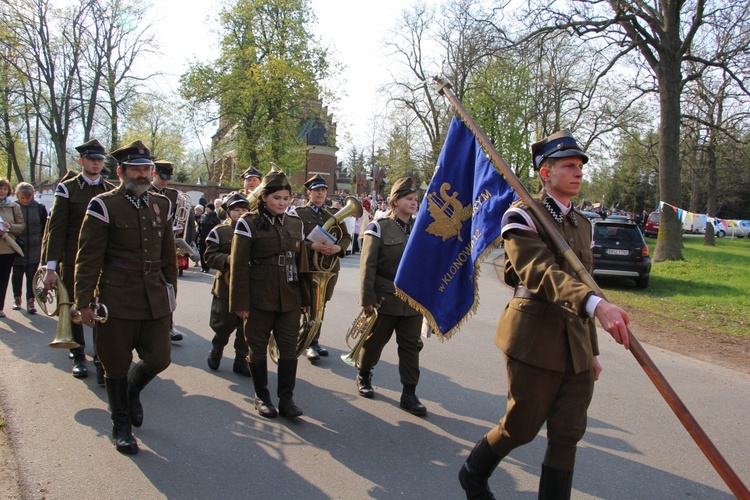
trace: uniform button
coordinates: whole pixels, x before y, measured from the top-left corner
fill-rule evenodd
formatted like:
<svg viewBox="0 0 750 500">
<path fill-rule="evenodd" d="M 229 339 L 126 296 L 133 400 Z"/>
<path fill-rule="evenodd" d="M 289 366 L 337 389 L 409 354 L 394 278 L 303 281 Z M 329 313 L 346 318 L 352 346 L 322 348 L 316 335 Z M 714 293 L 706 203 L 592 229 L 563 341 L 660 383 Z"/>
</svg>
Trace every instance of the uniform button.
<svg viewBox="0 0 750 500">
<path fill-rule="evenodd" d="M 144 241 L 148 241 L 148 239 L 146 238 L 144 238 Z"/>
<path fill-rule="evenodd" d="M 573 244 L 574 242 L 574 238 L 572 237 L 569 238 L 569 243 Z"/>
<path fill-rule="evenodd" d="M 567 301 L 563 304 L 567 307 L 570 307 L 570 303 Z"/>
</svg>

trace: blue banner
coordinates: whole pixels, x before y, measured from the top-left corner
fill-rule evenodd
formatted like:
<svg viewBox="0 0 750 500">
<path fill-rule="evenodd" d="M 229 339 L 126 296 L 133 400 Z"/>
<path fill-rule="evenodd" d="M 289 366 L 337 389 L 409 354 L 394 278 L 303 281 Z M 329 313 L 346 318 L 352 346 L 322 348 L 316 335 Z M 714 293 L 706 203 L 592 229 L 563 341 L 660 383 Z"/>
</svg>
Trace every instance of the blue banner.
<svg viewBox="0 0 750 500">
<path fill-rule="evenodd" d="M 421 205 L 410 237 L 396 275 L 395 282 L 397 295 L 424 314 L 436 334 L 449 339 L 478 305 L 477 277 L 482 258 L 501 243 L 501 218 L 516 197 L 515 192 L 491 163 L 473 134 L 459 118 L 454 117 L 451 124 L 434 174 Z"/>
</svg>

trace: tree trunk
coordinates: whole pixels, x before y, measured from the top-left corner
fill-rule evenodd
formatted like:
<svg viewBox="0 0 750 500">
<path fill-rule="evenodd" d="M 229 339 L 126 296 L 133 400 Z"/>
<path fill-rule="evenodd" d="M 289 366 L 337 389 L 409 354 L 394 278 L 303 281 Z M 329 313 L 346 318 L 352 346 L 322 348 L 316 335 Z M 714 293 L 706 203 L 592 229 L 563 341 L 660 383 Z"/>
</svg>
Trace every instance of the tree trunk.
<svg viewBox="0 0 750 500">
<path fill-rule="evenodd" d="M 665 51 L 662 55 L 659 68 L 657 69 L 660 105 L 660 123 L 659 127 L 660 137 L 659 151 L 660 173 L 660 200 L 678 208 L 681 202 L 681 178 L 680 143 L 680 125 L 681 113 L 680 96 L 681 82 L 680 57 L 675 54 L 669 54 Z M 661 212 L 660 224 L 654 256 L 654 262 L 673 260 L 683 260 L 682 251 L 682 225 L 675 210 L 669 209 L 665 205 Z"/>
</svg>

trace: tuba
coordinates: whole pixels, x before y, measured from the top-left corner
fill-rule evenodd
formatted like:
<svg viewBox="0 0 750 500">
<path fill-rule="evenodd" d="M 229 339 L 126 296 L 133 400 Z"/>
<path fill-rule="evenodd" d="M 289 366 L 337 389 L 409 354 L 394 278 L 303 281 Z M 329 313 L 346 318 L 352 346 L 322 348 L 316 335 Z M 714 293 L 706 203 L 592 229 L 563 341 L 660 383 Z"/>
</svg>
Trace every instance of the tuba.
<svg viewBox="0 0 750 500">
<path fill-rule="evenodd" d="M 174 221 L 175 225 L 183 228 L 183 237 L 175 238 L 175 243 L 177 250 L 179 256 L 187 256 L 196 263 L 200 260 L 199 254 L 194 247 L 189 244 L 185 238 L 189 230 L 188 224 L 190 220 L 192 205 L 191 198 L 186 194 L 182 193 L 178 196 L 175 210 Z"/>
<path fill-rule="evenodd" d="M 355 368 L 359 368 L 359 358 L 361 350 L 366 340 L 370 337 L 373 328 L 378 316 L 378 310 L 384 299 L 381 299 L 374 309 L 372 314 L 368 316 L 363 308 L 355 319 L 346 336 L 346 340 L 347 346 L 352 350 L 347 354 L 342 354 L 340 357 L 345 363 Z M 350 344 L 350 341 L 357 339 L 353 348 Z"/>
<path fill-rule="evenodd" d="M 302 275 L 309 275 L 311 282 L 312 303 L 309 314 L 304 314 L 297 341 L 297 356 L 300 356 L 310 345 L 316 336 L 321 325 L 324 311 L 327 286 L 329 281 L 336 274 L 329 272 L 309 272 Z M 274 337 L 271 336 L 268 347 L 269 356 L 274 363 L 278 363 L 279 353 Z"/>
<path fill-rule="evenodd" d="M 336 238 L 337 243 L 342 238 L 342 231 L 338 226 L 343 220 L 351 216 L 356 217 L 361 217 L 363 213 L 363 209 L 361 204 L 358 199 L 352 196 L 348 196 L 345 201 L 345 206 L 326 220 L 322 228 Z M 334 268 L 338 260 L 338 255 L 327 256 L 316 252 L 313 255 L 312 267 L 318 271 L 331 272 Z"/>
<path fill-rule="evenodd" d="M 71 322 L 80 323 L 80 312 L 74 309 L 66 288 L 59 276 L 55 272 L 57 289 L 46 290 L 43 281 L 47 271 L 46 266 L 42 266 L 36 272 L 32 280 L 35 297 L 38 304 L 44 313 L 48 316 L 59 316 L 55 339 L 48 344 L 50 348 L 73 349 L 81 346 L 73 340 Z M 100 323 L 106 323 L 108 313 L 106 306 L 95 302 L 89 305 L 97 315 L 94 319 Z"/>
</svg>

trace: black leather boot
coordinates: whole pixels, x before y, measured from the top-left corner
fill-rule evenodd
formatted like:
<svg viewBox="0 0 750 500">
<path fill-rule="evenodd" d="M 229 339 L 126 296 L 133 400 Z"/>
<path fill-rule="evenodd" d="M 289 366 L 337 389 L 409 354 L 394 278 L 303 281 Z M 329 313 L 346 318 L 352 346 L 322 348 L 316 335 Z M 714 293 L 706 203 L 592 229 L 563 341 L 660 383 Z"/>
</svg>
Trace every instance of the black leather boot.
<svg viewBox="0 0 750 500">
<path fill-rule="evenodd" d="M 144 414 L 142 405 L 140 401 L 140 392 L 149 382 L 155 378 L 156 374 L 148 374 L 143 367 L 143 362 L 141 360 L 129 370 L 127 379 L 128 383 L 128 394 L 130 421 L 133 426 L 138 427 L 142 425 Z"/>
<path fill-rule="evenodd" d="M 410 384 L 405 384 L 403 390 L 400 401 L 400 406 L 415 415 L 421 416 L 422 415 L 426 415 L 427 411 L 426 407 L 420 402 L 415 393 L 416 385 Z"/>
<path fill-rule="evenodd" d="M 110 407 L 112 423 L 113 423 L 112 438 L 118 452 L 125 454 L 134 454 L 138 453 L 138 446 L 137 442 L 133 436 L 128 408 L 128 380 L 124 378 L 115 379 L 105 378 L 105 385 Z"/>
<path fill-rule="evenodd" d="M 208 366 L 210 369 L 215 371 L 219 368 L 221 359 L 223 354 L 223 350 L 217 347 L 213 347 L 210 352 L 207 361 Z"/>
<path fill-rule="evenodd" d="M 100 387 L 105 385 L 105 374 L 104 369 L 102 363 L 97 359 L 99 358 L 94 358 L 94 363 L 97 383 Z"/>
<path fill-rule="evenodd" d="M 357 387 L 360 395 L 366 398 L 373 398 L 375 394 L 371 383 L 372 377 L 372 371 L 362 372 L 360 371 L 357 376 L 356 381 Z"/>
<path fill-rule="evenodd" d="M 285 417 L 294 418 L 304 415 L 302 411 L 293 401 L 293 393 L 296 382 L 296 376 L 298 359 L 292 360 L 279 360 L 278 365 L 278 385 L 277 394 L 279 398 L 279 414 Z"/>
<path fill-rule="evenodd" d="M 246 356 L 236 356 L 233 366 L 233 372 L 247 377 L 251 377 L 252 376 Z"/>
<path fill-rule="evenodd" d="M 88 370 L 86 365 L 86 361 L 85 354 L 77 352 L 73 354 L 73 362 L 72 375 L 76 378 L 86 378 L 88 375 Z"/>
<path fill-rule="evenodd" d="M 495 498 L 488 486 L 488 480 L 502 459 L 491 448 L 486 438 L 484 436 L 475 446 L 459 472 L 459 481 L 466 494 L 467 500 L 494 500 Z"/>
<path fill-rule="evenodd" d="M 542 470 L 540 478 L 538 500 L 569 500 L 571 496 L 573 471 L 567 471 L 554 468 L 542 464 Z"/>
<path fill-rule="evenodd" d="M 260 415 L 266 418 L 276 418 L 277 411 L 272 402 L 270 397 L 270 393 L 267 387 L 268 383 L 267 361 L 259 363 L 249 363 L 250 370 L 252 375 L 255 393 L 254 402 L 254 406 Z"/>
</svg>

